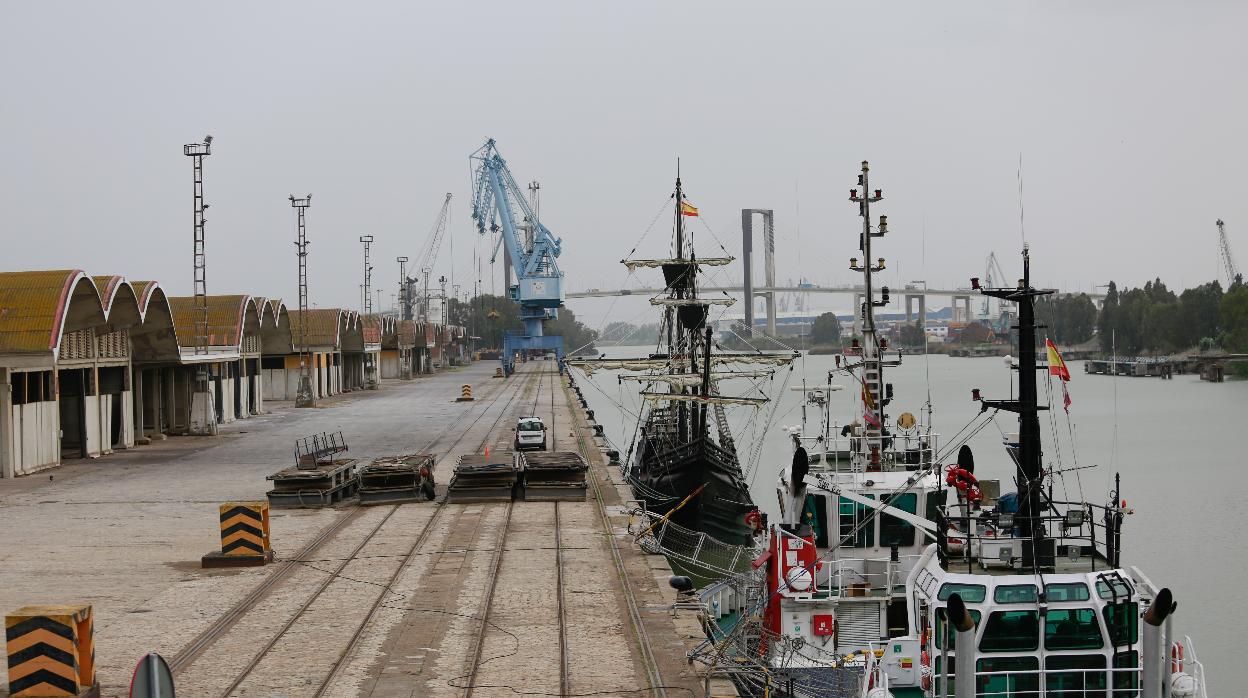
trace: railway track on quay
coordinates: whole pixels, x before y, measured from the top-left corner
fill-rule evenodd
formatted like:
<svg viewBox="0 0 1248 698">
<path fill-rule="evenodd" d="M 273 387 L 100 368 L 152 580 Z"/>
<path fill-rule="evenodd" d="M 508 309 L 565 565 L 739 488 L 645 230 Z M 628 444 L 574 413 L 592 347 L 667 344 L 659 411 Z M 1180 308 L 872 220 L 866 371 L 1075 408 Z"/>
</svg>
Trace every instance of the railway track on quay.
<svg viewBox="0 0 1248 698">
<path fill-rule="evenodd" d="M 180 688 L 194 695 L 216 696 L 255 695 L 327 695 L 380 607 L 384 606 L 392 585 L 426 547 L 432 534 L 442 528 L 448 506 L 463 510 L 440 499 L 428 505 L 353 506 L 291 558 L 284 560 L 248 595 L 187 644 L 170 662 Z M 494 399 L 478 412 L 447 447 L 442 444 L 456 432 L 444 432 L 420 450 L 447 458 L 483 423 L 488 425 L 473 451 L 479 451 L 496 438 L 500 422 L 522 404 L 527 407 L 527 392 L 540 386 L 542 371 L 531 371 L 521 380 L 501 385 Z"/>
</svg>

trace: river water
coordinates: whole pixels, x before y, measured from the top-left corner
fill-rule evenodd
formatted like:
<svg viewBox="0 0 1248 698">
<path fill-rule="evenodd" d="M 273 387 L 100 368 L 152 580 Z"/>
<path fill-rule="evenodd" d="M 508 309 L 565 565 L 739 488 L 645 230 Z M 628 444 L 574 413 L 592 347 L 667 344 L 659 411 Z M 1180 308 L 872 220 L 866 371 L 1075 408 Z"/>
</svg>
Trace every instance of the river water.
<svg viewBox="0 0 1248 698">
<path fill-rule="evenodd" d="M 1115 471 L 1122 475 L 1122 496 L 1135 513 L 1124 521 L 1123 564 L 1137 566 L 1157 584 L 1171 588 L 1179 605 L 1175 620 L 1177 635 L 1191 635 L 1208 675 L 1211 696 L 1240 695 L 1234 687 L 1248 687 L 1248 663 L 1241 655 L 1248 603 L 1235 597 L 1248 580 L 1248 555 L 1242 534 L 1247 526 L 1248 479 L 1241 477 L 1248 437 L 1243 408 L 1248 407 L 1248 380 L 1214 384 L 1186 375 L 1169 380 L 1084 374 L 1082 362 L 1070 362 L 1070 419 L 1062 412 L 1060 390 L 1055 384 L 1054 411 L 1042 414 L 1046 469 L 1066 471 L 1055 487 L 1061 499 L 1063 484 L 1071 497 L 1106 503 Z M 895 386 L 895 399 L 888 411 L 893 418 L 907 410 L 919 416 L 930 391 L 933 427 L 945 445 L 978 414 L 978 404 L 971 401 L 971 388 L 981 388 L 987 398 L 1010 398 L 1012 374 L 1000 358 L 956 358 L 934 355 L 905 357 L 901 366 L 886 370 L 885 380 Z M 789 369 L 781 369 L 763 388 L 778 404 L 758 409 L 735 407 L 731 419 L 756 503 L 774 518 L 777 508 L 774 486 L 779 467 L 789 459 L 790 448 L 782 427 L 801 423 L 802 394 L 791 386 L 825 384 L 833 356 L 804 356 Z M 609 438 L 624 455 L 632 438 L 640 405 L 636 383 L 619 384 L 613 372 L 595 372 L 583 393 Z M 1015 417 L 1003 413 L 968 442 L 976 455 L 977 476 L 1000 479 L 1006 491 L 1014 468 L 1000 445 L 1003 432 L 1017 431 Z M 842 425 L 855 415 L 857 392 L 849 389 L 849 378 L 840 373 L 832 382 L 846 387 L 832 394 L 832 420 Z M 759 394 L 747 379 L 722 383 L 723 394 Z M 603 350 L 606 357 L 643 356 L 648 347 L 608 347 Z M 809 418 L 816 424 L 819 415 L 812 408 Z"/>
</svg>

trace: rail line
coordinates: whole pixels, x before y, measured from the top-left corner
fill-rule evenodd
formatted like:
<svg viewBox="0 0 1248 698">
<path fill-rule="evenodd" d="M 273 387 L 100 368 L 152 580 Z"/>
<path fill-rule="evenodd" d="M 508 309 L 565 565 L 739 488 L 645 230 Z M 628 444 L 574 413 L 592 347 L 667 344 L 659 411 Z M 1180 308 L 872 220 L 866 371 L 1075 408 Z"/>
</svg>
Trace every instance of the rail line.
<svg viewBox="0 0 1248 698">
<path fill-rule="evenodd" d="M 289 577 L 292 570 L 326 546 L 337 534 L 362 515 L 365 508 L 356 505 L 323 530 L 291 559 L 283 560 L 280 567 L 269 575 L 243 599 L 187 644 L 169 663 L 176 676 L 191 665 L 209 647 L 232 628 L 283 579 Z M 252 659 L 221 695 L 226 698 L 241 686 L 270 652 L 323 594 L 342 572 L 376 536 L 402 504 L 394 504 L 354 548 L 302 603 L 295 612 Z M 357 644 L 387 594 L 384 588 L 349 640 L 346 649 L 340 653 L 314 695 L 321 696 L 338 673 L 346 659 Z M 386 588 L 392 585 L 423 545 L 444 511 L 445 498 L 434 503 L 434 510 L 422 527 L 421 531 L 387 582 Z M 532 385 L 535 376 L 531 375 L 510 388 L 510 394 L 497 412 L 476 450 L 483 448 L 489 441 L 514 401 Z M 446 448 L 444 455 L 449 455 L 471 432 L 478 423 L 500 403 L 495 401 L 479 412 L 460 432 L 458 438 Z M 432 453 L 451 432 L 443 432 L 427 443 L 421 452 Z"/>
<path fill-rule="evenodd" d="M 666 688 L 657 662 L 654 656 L 636 597 L 628 579 L 628 575 L 614 537 L 608 512 L 597 479 L 593 477 L 592 468 L 587 474 L 607 542 L 625 599 L 638 650 L 650 685 L 647 689 L 660 698 L 667 698 Z M 576 436 L 579 452 L 586 461 L 590 461 L 590 453 L 583 434 L 573 417 L 573 432 Z M 571 399 L 570 394 L 565 393 L 565 401 L 571 414 L 575 415 L 576 408 Z"/>
</svg>

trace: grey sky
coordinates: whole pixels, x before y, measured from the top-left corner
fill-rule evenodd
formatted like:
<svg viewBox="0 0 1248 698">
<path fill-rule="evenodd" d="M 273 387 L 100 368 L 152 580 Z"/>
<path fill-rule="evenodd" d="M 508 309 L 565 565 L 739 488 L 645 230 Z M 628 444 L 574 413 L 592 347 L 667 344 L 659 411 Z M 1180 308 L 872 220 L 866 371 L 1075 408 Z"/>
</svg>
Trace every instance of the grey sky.
<svg viewBox="0 0 1248 698">
<path fill-rule="evenodd" d="M 862 158 L 870 159 L 893 233 L 883 244 L 894 282 L 922 277 L 944 286 L 981 273 L 985 255 L 994 249 L 1012 275 L 1020 245 L 1016 168 L 1023 154 L 1026 224 L 1041 284 L 1083 289 L 1112 278 L 1135 285 L 1158 274 L 1176 286 L 1203 282 L 1219 273 L 1214 219 L 1224 217 L 1241 258 L 1248 264 L 1248 204 L 1242 192 L 1247 161 L 1244 29 L 1248 11 L 1242 3 L 661 3 L 657 2 L 287 3 L 7 3 L 0 24 L 5 97 L 0 102 L 0 269 L 71 267 L 159 280 L 174 294 L 190 291 L 190 164 L 180 146 L 211 132 L 217 139 L 206 165 L 210 293 L 245 292 L 294 299 L 293 194 L 314 193 L 309 222 L 313 302 L 357 306 L 361 234 L 375 234 L 376 279 L 390 295 L 397 280 L 396 254 L 416 254 L 445 192 L 454 192 L 455 281 L 470 289 L 474 237 L 469 218 L 469 153 L 493 135 L 519 181 L 542 180 L 544 223 L 563 239 L 568 288 L 619 286 L 626 274 L 619 264 L 670 191 L 676 157 L 681 156 L 690 197 L 719 238 L 736 254 L 742 206 L 776 209 L 782 278 L 805 276 L 820 284 L 847 282 L 858 222 L 846 195 Z M 667 230 L 657 227 L 646 240 L 648 252 L 660 253 Z M 597 317 L 610 305 L 602 301 L 571 307 Z"/>
</svg>

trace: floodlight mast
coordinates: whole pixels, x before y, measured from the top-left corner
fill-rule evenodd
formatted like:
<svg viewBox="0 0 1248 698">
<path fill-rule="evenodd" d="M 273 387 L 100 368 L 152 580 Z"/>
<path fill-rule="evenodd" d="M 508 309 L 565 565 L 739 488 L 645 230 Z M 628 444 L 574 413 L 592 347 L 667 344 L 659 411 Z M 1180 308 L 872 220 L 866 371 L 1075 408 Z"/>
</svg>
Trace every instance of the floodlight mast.
<svg viewBox="0 0 1248 698">
<path fill-rule="evenodd" d="M 400 316 L 402 320 L 413 320 L 412 313 L 410 287 L 410 281 L 406 275 L 406 265 L 409 260 L 408 256 L 400 256 L 395 258 L 400 266 L 400 284 L 399 297 L 401 309 Z"/>
<path fill-rule="evenodd" d="M 308 313 L 308 288 L 306 258 L 308 242 L 306 236 L 305 213 L 310 204 L 310 192 L 305 198 L 289 197 L 292 207 L 297 210 L 297 242 L 298 273 L 299 331 L 300 381 L 296 396 L 296 407 L 311 407 L 315 405 L 315 398 L 312 391 L 310 373 L 310 354 L 307 337 Z"/>
<path fill-rule="evenodd" d="M 371 275 L 372 267 L 370 263 L 370 248 L 371 244 L 374 240 L 374 236 L 370 235 L 363 235 L 358 240 L 363 244 L 364 254 L 364 271 L 363 296 L 361 312 L 366 315 L 373 313 L 371 291 Z"/>
<path fill-rule="evenodd" d="M 207 135 L 201 143 L 184 144 L 184 155 L 192 158 L 193 168 L 193 286 L 194 352 L 196 357 L 207 357 L 209 342 L 209 315 L 206 298 L 205 210 L 209 207 L 203 200 L 203 158 L 211 154 L 212 135 Z M 191 429 L 194 434 L 215 434 L 217 430 L 215 409 L 209 387 L 208 366 L 207 362 L 197 365 L 195 393 L 200 397 L 192 399 L 192 412 L 199 412 L 198 418 L 192 413 Z"/>
</svg>

